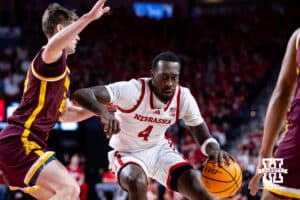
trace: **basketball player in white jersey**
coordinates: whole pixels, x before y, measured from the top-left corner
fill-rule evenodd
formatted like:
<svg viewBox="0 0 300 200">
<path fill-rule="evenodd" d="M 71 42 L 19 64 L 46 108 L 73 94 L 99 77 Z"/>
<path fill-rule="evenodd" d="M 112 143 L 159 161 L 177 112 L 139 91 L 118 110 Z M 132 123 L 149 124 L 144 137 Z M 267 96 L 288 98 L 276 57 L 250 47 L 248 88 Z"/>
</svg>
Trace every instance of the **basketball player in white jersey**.
<svg viewBox="0 0 300 200">
<path fill-rule="evenodd" d="M 223 165 L 223 157 L 226 163 L 229 162 L 230 156 L 219 148 L 217 141 L 210 136 L 206 123 L 203 120 L 196 102 L 188 89 L 179 85 L 180 63 L 178 57 L 174 54 L 170 52 L 163 52 L 155 57 L 152 64 L 152 78 L 133 79 L 129 81 L 122 81 L 103 86 L 99 86 L 77 90 L 72 96 L 73 100 L 85 108 L 102 117 L 104 124 L 106 133 L 111 136 L 110 145 L 114 150 L 109 153 L 110 168 L 117 174 L 119 183 L 129 194 L 129 200 L 145 200 L 147 189 L 147 177 L 153 178 L 171 190 L 180 192 L 186 197 L 193 200 L 206 200 L 211 199 L 207 192 L 202 188 L 198 171 L 192 168 L 190 164 L 173 148 L 171 142 L 164 138 L 166 130 L 179 119 L 183 119 L 185 123 L 191 130 L 195 138 L 201 147 L 202 152 L 210 158 L 215 160 L 216 164 Z M 103 105 L 108 103 L 116 106 L 117 110 L 114 117 L 105 109 Z"/>
</svg>

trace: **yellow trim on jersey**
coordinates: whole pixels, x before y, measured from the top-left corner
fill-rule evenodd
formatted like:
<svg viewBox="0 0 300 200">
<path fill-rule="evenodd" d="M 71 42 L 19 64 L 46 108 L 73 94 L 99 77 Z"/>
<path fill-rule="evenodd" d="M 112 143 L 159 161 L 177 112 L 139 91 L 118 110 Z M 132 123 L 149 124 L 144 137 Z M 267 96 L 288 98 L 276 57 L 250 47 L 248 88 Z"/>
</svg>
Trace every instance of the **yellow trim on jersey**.
<svg viewBox="0 0 300 200">
<path fill-rule="evenodd" d="M 44 152 L 41 150 L 35 150 L 34 153 L 35 153 L 39 156 L 41 156 L 46 152 Z"/>
<path fill-rule="evenodd" d="M 38 103 L 38 105 L 26 121 L 25 124 L 25 128 L 30 129 L 31 126 L 36 117 L 42 109 L 44 105 L 46 94 L 47 82 L 45 81 L 41 81 L 40 90 L 39 98 Z"/>
<path fill-rule="evenodd" d="M 26 129 L 25 129 L 22 134 L 21 138 L 22 144 L 23 142 L 23 146 L 25 149 L 25 154 L 28 155 L 32 152 L 32 150 L 36 149 L 40 149 L 41 148 L 40 145 L 33 141 L 28 140 L 28 138 L 30 134 L 30 130 Z M 42 152 L 43 153 L 39 152 L 42 150 L 37 150 L 39 151 L 35 153 L 39 156 L 40 156 L 44 153 Z"/>
<path fill-rule="evenodd" d="M 66 77 L 64 85 L 67 90 L 68 90 L 70 85 L 70 81 L 69 77 Z"/>
<path fill-rule="evenodd" d="M 31 187 L 27 187 L 21 188 L 22 187 L 9 186 L 9 189 L 12 191 L 20 190 L 24 192 L 25 193 L 29 194 L 36 191 L 40 189 L 40 186 L 36 185 Z"/>
<path fill-rule="evenodd" d="M 281 189 L 277 188 L 277 189 L 264 183 L 263 186 L 265 187 L 263 188 L 278 195 L 290 198 L 293 198 L 300 199 L 300 194 L 298 194 L 291 192 L 284 191 Z M 281 187 L 285 188 L 284 186 Z"/>
<path fill-rule="evenodd" d="M 45 153 L 31 166 L 31 167 L 27 173 L 25 177 L 24 182 L 26 185 L 30 185 L 29 184 L 32 178 L 37 171 L 49 158 L 55 154 L 55 153 L 50 151 Z"/>
<path fill-rule="evenodd" d="M 59 107 L 59 112 L 62 113 L 63 113 L 65 107 L 67 103 L 67 91 L 69 90 L 70 80 L 68 76 L 67 75 L 65 81 L 64 86 L 66 90 L 64 93 L 64 98 L 61 103 Z"/>
<path fill-rule="evenodd" d="M 284 138 L 289 129 L 289 125 L 290 125 L 288 120 L 286 118 L 286 123 L 285 121 L 286 125 L 285 123 L 285 129 L 283 133 L 282 134 L 281 140 L 282 138 L 283 140 L 283 136 Z"/>
<path fill-rule="evenodd" d="M 298 77 L 300 71 L 298 67 L 296 67 L 296 73 Z"/>
<path fill-rule="evenodd" d="M 68 70 L 67 66 L 65 70 L 61 75 L 54 77 L 45 77 L 37 73 L 34 68 L 34 66 L 32 63 L 31 67 L 33 75 L 40 80 L 45 81 L 52 82 L 60 80 L 64 78 L 65 77 Z"/>
<path fill-rule="evenodd" d="M 296 40 L 296 50 L 298 50 L 299 41 L 300 37 L 300 34 L 298 34 Z"/>
<path fill-rule="evenodd" d="M 26 77 L 24 82 L 24 86 L 23 93 L 27 93 L 26 92 L 28 88 L 29 76 L 29 72 L 27 72 Z"/>
<path fill-rule="evenodd" d="M 40 147 L 40 145 L 33 141 L 29 141 L 28 138 L 30 134 L 30 128 L 32 124 L 36 117 L 42 109 L 44 105 L 46 94 L 47 82 L 45 81 L 41 81 L 39 98 L 37 107 L 36 107 L 32 113 L 26 121 L 24 125 L 25 128 L 21 136 L 21 140 L 25 149 L 25 154 L 28 155 L 30 154 L 33 149 L 41 148 Z"/>
</svg>

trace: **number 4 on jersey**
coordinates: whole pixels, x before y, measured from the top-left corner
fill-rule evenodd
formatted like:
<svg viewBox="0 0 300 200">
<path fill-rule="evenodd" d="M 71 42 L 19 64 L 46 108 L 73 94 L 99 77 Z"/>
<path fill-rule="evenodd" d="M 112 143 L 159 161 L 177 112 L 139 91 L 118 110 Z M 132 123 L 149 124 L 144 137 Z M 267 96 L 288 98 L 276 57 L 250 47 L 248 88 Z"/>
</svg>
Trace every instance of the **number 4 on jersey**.
<svg viewBox="0 0 300 200">
<path fill-rule="evenodd" d="M 138 133 L 138 137 L 142 137 L 144 139 L 142 140 L 148 141 L 148 138 L 153 128 L 153 126 L 151 125 L 149 126 L 144 130 Z"/>
</svg>

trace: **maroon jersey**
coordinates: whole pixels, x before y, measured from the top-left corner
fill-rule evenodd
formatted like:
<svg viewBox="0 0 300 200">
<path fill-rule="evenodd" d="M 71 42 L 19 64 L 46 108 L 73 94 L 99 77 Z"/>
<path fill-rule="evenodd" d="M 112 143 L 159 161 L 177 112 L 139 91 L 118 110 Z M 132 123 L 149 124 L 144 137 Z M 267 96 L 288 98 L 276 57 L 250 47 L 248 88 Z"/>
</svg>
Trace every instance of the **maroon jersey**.
<svg viewBox="0 0 300 200">
<path fill-rule="evenodd" d="M 9 124 L 21 126 L 29 130 L 41 139 L 46 140 L 49 132 L 54 126 L 62 112 L 66 100 L 69 95 L 69 86 L 70 82 L 69 75 L 70 72 L 66 64 L 66 54 L 64 50 L 61 57 L 57 62 L 50 64 L 45 64 L 42 59 L 41 54 L 42 56 L 43 49 L 41 49 L 36 56 L 29 67 L 24 84 L 24 90 L 20 105 L 8 120 Z M 1 139 L 14 135 L 10 132 L 8 136 L 4 130 L 4 133 L 0 133 L 0 139 Z"/>
<path fill-rule="evenodd" d="M 297 46 L 296 44 L 297 52 L 296 57 L 297 67 L 296 65 L 295 73 L 297 73 L 297 80 L 296 87 L 292 102 L 287 114 L 286 125 L 286 130 L 284 134 L 284 139 L 286 143 L 286 148 L 291 148 L 289 147 L 300 145 L 300 126 L 299 122 L 300 118 L 300 78 L 299 74 L 300 70 L 300 47 L 299 40 L 297 40 Z M 298 151 L 300 154 L 300 149 Z M 285 134 L 288 133 L 290 134 Z"/>
<path fill-rule="evenodd" d="M 299 75 L 300 69 L 300 55 L 299 42 L 297 39 L 297 53 L 296 57 L 297 65 L 295 71 L 297 74 L 297 79 L 296 88 L 292 102 L 287 114 L 286 125 L 285 131 L 280 142 L 277 150 L 275 154 L 275 158 L 283 158 L 283 163 L 281 167 L 288 170 L 288 174 L 282 174 L 283 179 L 283 183 L 279 183 L 277 184 L 286 187 L 300 189 L 300 181 L 299 183 L 300 175 L 299 169 L 300 167 L 300 147 L 299 149 L 300 141 L 300 122 L 299 124 L 300 118 L 300 79 Z M 296 197 L 292 192 L 288 192 L 283 189 L 280 189 L 279 194 L 275 187 L 274 191 L 269 190 L 277 194 L 282 195 L 293 198 Z"/>
</svg>

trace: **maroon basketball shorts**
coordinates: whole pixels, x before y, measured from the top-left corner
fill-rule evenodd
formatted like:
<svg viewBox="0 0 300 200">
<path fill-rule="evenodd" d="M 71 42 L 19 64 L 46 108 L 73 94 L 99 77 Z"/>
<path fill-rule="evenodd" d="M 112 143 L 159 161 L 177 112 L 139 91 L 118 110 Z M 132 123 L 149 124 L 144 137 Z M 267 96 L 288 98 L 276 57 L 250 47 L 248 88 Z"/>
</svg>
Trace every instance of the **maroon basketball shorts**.
<svg viewBox="0 0 300 200">
<path fill-rule="evenodd" d="M 295 122 L 294 124 L 287 124 L 286 130 L 277 150 L 275 156 L 274 169 L 277 173 L 273 173 L 271 177 L 264 176 L 263 182 L 264 184 L 264 188 L 278 195 L 290 198 L 300 199 L 300 144 L 298 140 L 300 136 L 298 126 Z"/>
<path fill-rule="evenodd" d="M 50 162 L 55 159 L 53 151 L 47 151 L 47 146 L 44 141 L 37 138 L 31 131 L 20 126 L 14 125 L 9 125 L 1 131 L 0 136 L 0 156 L 0 168 L 4 173 L 7 179 L 12 190 L 18 189 L 22 190 L 27 193 L 37 190 L 39 188 L 36 184 L 36 180 L 38 176 L 44 167 Z"/>
</svg>

